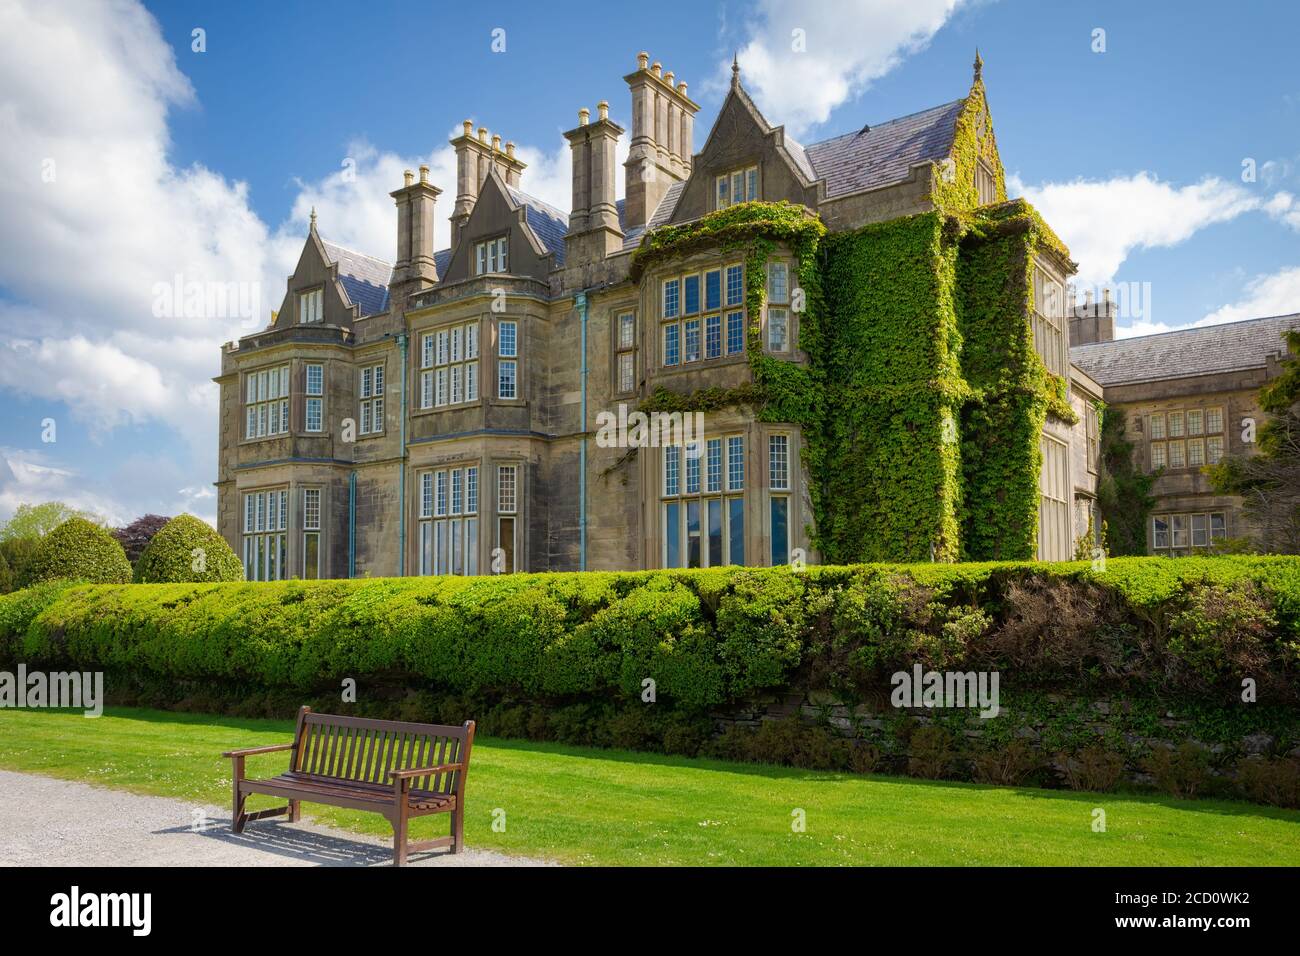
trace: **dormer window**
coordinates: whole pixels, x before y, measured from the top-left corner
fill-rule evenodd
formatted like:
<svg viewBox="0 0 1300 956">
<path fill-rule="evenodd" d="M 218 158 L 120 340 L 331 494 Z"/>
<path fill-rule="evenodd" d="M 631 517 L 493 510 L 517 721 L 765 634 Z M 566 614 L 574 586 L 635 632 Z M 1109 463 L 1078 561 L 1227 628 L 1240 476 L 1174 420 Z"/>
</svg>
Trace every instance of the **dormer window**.
<svg viewBox="0 0 1300 956">
<path fill-rule="evenodd" d="M 759 200 L 758 179 L 758 167 L 755 165 L 726 173 L 716 177 L 716 208 L 720 210 L 741 202 Z"/>
<path fill-rule="evenodd" d="M 508 260 L 507 256 L 508 242 L 508 237 L 504 236 L 475 244 L 475 275 L 500 273 L 508 272 Z"/>
<path fill-rule="evenodd" d="M 299 293 L 298 298 L 298 313 L 300 323 L 320 323 L 323 319 L 323 291 L 320 287 L 310 291 Z"/>
</svg>

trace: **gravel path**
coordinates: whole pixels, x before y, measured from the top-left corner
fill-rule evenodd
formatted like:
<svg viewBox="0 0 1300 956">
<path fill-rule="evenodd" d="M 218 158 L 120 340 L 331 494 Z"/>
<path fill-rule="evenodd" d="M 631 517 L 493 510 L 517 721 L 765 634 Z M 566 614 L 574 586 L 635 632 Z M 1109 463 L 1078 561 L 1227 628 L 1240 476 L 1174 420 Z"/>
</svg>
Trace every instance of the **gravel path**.
<svg viewBox="0 0 1300 956">
<path fill-rule="evenodd" d="M 229 809 L 106 789 L 75 782 L 0 770 L 0 867 L 53 865 L 74 866 L 363 866 L 392 865 L 392 841 L 305 822 L 290 824 L 278 817 L 249 823 L 242 834 L 231 833 Z M 456 856 L 441 850 L 410 856 L 409 866 L 532 866 L 546 863 L 470 847 Z M 207 825 L 201 832 L 191 829 L 198 814 L 207 814 Z"/>
</svg>

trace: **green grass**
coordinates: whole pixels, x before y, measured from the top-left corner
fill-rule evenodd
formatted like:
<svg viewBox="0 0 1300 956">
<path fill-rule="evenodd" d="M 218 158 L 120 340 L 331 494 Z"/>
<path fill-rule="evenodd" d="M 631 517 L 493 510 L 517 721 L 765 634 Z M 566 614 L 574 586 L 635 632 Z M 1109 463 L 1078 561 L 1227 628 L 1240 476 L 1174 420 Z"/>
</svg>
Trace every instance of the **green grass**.
<svg viewBox="0 0 1300 956">
<path fill-rule="evenodd" d="M 1146 795 L 1074 793 L 820 772 L 480 738 L 475 745 L 468 784 L 466 828 L 468 845 L 572 863 L 621 864 L 839 865 L 843 864 L 1020 865 L 1300 865 L 1300 813 L 1226 801 L 1184 801 Z M 229 808 L 230 762 L 219 758 L 221 750 L 290 740 L 292 721 L 256 720 L 112 708 L 98 719 L 56 711 L 0 711 L 0 768 L 79 780 L 135 792 L 173 797 L 202 805 Z M 304 814 L 350 830 L 387 836 L 392 832 L 382 817 L 308 804 Z M 249 775 L 274 775 L 286 766 L 285 754 L 249 758 Z M 413 838 L 446 831 L 446 817 L 416 821 Z M 1091 831 L 1095 807 L 1106 811 L 1107 833 Z M 792 810 L 806 811 L 806 833 L 792 832 Z M 493 832 L 492 813 L 497 807 L 506 811 L 506 832 Z M 250 809 L 272 805 L 272 798 L 254 798 Z"/>
</svg>

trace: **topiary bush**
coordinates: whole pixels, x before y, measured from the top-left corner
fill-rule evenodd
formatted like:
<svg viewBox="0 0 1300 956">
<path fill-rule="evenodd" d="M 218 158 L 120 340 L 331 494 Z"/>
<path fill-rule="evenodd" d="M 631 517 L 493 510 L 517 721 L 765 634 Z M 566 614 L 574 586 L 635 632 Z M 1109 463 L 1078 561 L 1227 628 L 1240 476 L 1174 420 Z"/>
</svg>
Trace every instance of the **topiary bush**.
<svg viewBox="0 0 1300 956">
<path fill-rule="evenodd" d="M 189 514 L 183 514 L 169 520 L 152 538 L 141 554 L 135 570 L 135 583 L 231 582 L 243 580 L 243 565 L 223 538 L 207 523 Z"/>
<path fill-rule="evenodd" d="M 42 538 L 26 570 L 26 577 L 30 584 L 62 579 L 104 584 L 129 583 L 132 579 L 133 573 L 130 562 L 121 546 L 107 530 L 83 518 L 75 517 L 64 522 Z"/>
</svg>

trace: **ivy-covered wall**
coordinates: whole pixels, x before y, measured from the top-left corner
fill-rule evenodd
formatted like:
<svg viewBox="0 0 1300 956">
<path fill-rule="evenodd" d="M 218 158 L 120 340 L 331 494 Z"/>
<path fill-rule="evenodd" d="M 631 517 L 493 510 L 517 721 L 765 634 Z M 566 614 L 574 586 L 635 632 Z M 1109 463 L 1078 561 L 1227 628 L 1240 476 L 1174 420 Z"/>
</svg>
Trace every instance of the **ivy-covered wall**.
<svg viewBox="0 0 1300 956">
<path fill-rule="evenodd" d="M 930 210 L 829 235 L 814 214 L 792 203 L 746 203 L 651 233 L 633 260 L 633 281 L 660 264 L 708 248 L 745 252 L 751 384 L 682 396 L 660 389 L 641 408 L 646 411 L 709 410 L 728 405 L 750 406 L 759 420 L 800 425 L 815 522 L 811 540 L 825 562 L 1033 559 L 1036 551 L 1041 455 L 1039 442 L 1048 414 L 1073 425 L 1067 382 L 1049 373 L 1033 347 L 1033 265 L 1037 256 L 1051 256 L 1068 267 L 1068 251 L 1026 201 L 1006 201 L 1005 182 L 979 71 L 957 119 L 949 158 L 933 169 Z M 799 258 L 798 287 L 805 296 L 797 341 L 808 362 L 784 361 L 764 352 L 760 331 L 767 259 L 782 246 Z M 981 159 L 992 174 L 996 202 L 980 208 L 974 173 Z"/>
</svg>

